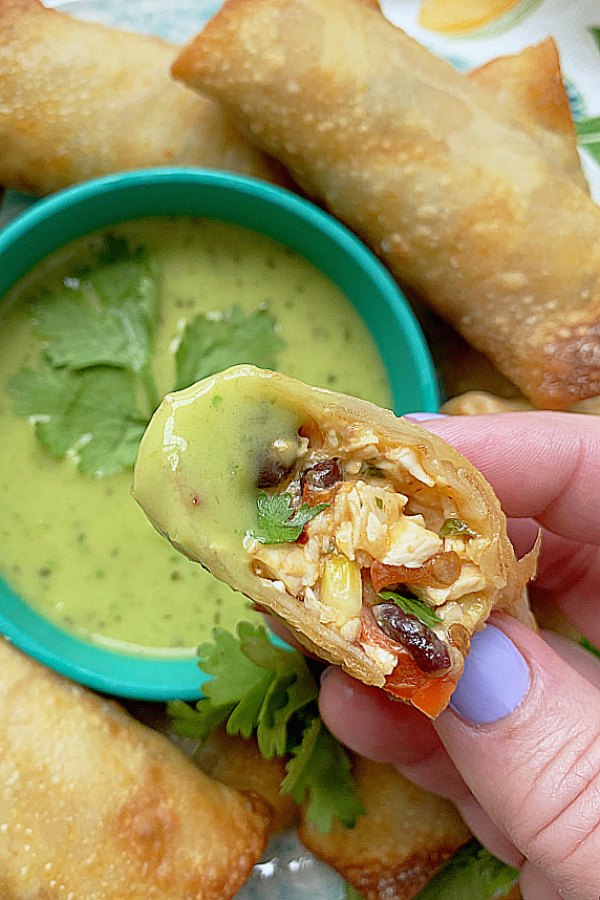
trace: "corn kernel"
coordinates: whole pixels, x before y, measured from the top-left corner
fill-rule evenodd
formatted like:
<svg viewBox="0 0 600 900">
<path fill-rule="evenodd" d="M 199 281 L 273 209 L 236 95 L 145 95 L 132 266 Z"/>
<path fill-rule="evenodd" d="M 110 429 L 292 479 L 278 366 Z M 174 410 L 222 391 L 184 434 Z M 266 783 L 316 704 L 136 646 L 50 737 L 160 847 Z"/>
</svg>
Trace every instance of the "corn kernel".
<svg viewBox="0 0 600 900">
<path fill-rule="evenodd" d="M 358 563 L 340 554 L 334 554 L 326 558 L 321 582 L 320 599 L 323 604 L 336 610 L 338 622 L 343 623 L 360 615 L 362 607 L 362 583 L 360 567 Z"/>
</svg>

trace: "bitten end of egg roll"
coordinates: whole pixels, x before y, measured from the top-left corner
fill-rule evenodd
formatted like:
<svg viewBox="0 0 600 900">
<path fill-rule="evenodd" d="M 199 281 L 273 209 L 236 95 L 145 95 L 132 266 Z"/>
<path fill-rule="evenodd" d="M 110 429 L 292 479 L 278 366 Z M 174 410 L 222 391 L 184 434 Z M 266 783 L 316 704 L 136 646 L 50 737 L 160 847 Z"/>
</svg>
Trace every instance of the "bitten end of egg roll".
<svg viewBox="0 0 600 900">
<path fill-rule="evenodd" d="M 153 524 L 180 551 L 284 621 L 305 647 L 366 683 L 376 685 L 434 717 L 445 708 L 462 672 L 472 633 L 483 627 L 493 608 L 519 615 L 531 625 L 531 617 L 522 600 L 523 588 L 535 569 L 535 554 L 518 562 L 506 532 L 506 521 L 492 488 L 468 461 L 435 435 L 370 403 L 303 384 L 281 374 L 240 365 L 165 398 L 145 433 L 135 465 L 133 494 Z"/>
</svg>

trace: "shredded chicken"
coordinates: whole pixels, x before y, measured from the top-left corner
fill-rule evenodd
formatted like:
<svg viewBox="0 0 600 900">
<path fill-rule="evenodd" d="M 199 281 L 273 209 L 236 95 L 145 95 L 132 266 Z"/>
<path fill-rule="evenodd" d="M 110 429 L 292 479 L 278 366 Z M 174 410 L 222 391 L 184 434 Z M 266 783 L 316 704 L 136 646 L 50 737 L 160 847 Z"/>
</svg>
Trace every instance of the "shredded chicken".
<svg viewBox="0 0 600 900">
<path fill-rule="evenodd" d="M 393 587 L 431 610 L 429 615 L 418 620 L 418 628 L 431 635 L 430 641 L 445 640 L 453 654 L 457 634 L 464 645 L 485 610 L 480 595 L 486 588 L 486 578 L 476 562 L 490 542 L 473 534 L 441 536 L 439 530 L 444 521 L 457 515 L 452 499 L 442 493 L 435 509 L 422 494 L 422 489 L 445 485 L 444 475 L 426 473 L 416 448 L 382 446 L 376 433 L 368 429 L 348 427 L 342 432 L 327 430 L 314 445 L 304 446 L 288 479 L 277 487 L 278 492 L 287 491 L 296 503 L 307 502 L 312 506 L 325 501 L 328 506 L 305 525 L 301 540 L 295 543 L 248 545 L 257 575 L 282 582 L 286 590 L 313 611 L 323 625 L 337 629 L 345 640 L 360 643 L 365 652 L 388 675 L 398 660 L 382 632 L 380 643 L 365 635 L 364 611 L 383 600 L 373 589 L 368 572 L 374 561 L 388 577 L 376 583 L 389 584 L 395 574 L 419 569 L 413 580 L 407 576 Z M 453 559 L 448 583 L 435 580 L 435 564 L 442 555 L 447 572 L 449 556 Z M 406 473 L 405 484 L 399 485 L 394 479 L 399 468 Z M 399 611 L 398 616 L 412 616 Z"/>
</svg>

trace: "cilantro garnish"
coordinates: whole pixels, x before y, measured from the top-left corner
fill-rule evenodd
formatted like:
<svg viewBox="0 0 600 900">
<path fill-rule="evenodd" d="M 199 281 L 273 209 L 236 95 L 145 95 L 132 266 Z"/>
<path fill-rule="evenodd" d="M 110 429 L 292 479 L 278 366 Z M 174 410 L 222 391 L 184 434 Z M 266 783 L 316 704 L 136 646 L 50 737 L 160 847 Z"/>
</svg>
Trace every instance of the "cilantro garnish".
<svg viewBox="0 0 600 900">
<path fill-rule="evenodd" d="M 16 414 L 31 417 L 38 440 L 57 457 L 71 456 L 83 474 L 110 475 L 134 463 L 141 436 L 160 399 L 151 367 L 161 290 L 161 277 L 155 261 L 142 247 L 133 247 L 125 237 L 107 234 L 96 254 L 96 264 L 80 269 L 53 290 L 46 291 L 31 300 L 35 333 L 45 341 L 38 371 L 23 367 L 8 383 Z M 217 319 L 199 315 L 187 326 L 176 359 L 178 387 L 186 387 L 194 381 L 235 363 L 247 362 L 272 368 L 282 344 L 274 318 L 263 309 L 245 317 L 236 307 Z M 143 413 L 138 409 L 137 395 L 146 397 L 146 408 Z"/>
<path fill-rule="evenodd" d="M 600 659 L 600 648 L 592 643 L 586 637 L 581 637 L 579 641 L 580 646 L 581 646 Z"/>
<path fill-rule="evenodd" d="M 266 758 L 291 755 L 280 791 L 291 794 L 297 803 L 308 800 L 308 815 L 320 830 L 329 830 L 334 818 L 352 826 L 362 809 L 346 752 L 329 733 L 320 720 L 317 703 L 317 685 L 302 654 L 272 645 L 265 627 L 244 622 L 238 625 L 237 636 L 219 628 L 213 631 L 213 640 L 199 647 L 200 668 L 211 677 L 203 685 L 204 697 L 194 709 L 178 700 L 167 705 L 174 729 L 178 734 L 203 740 L 224 721 L 228 734 L 238 734 L 247 739 L 256 736 L 260 753 Z"/>
<path fill-rule="evenodd" d="M 507 895 L 518 881 L 519 872 L 498 860 L 476 842 L 472 841 L 460 850 L 440 869 L 422 892 L 418 895 L 417 900 L 463 900 L 467 897 L 471 900 L 496 900 Z"/>
<path fill-rule="evenodd" d="M 475 538 L 479 536 L 466 522 L 458 518 L 447 518 L 444 522 L 439 532 L 440 537 L 461 536 Z"/>
<path fill-rule="evenodd" d="M 159 273 L 144 251 L 131 249 L 124 239 L 109 236 L 99 255 L 100 267 L 81 273 L 80 277 L 54 291 L 46 292 L 32 303 L 36 333 L 47 341 L 46 356 L 50 364 L 59 368 L 83 369 L 102 365 L 127 369 L 143 377 L 142 382 L 148 393 L 149 404 L 153 407 L 158 403 L 158 395 L 148 368 L 154 345 L 154 329 L 160 293 Z"/>
<path fill-rule="evenodd" d="M 15 412 L 33 419 L 37 438 L 53 455 L 61 457 L 71 452 L 79 469 L 86 474 L 100 476 L 110 475 L 133 464 L 146 423 L 135 403 L 135 383 L 130 374 L 122 370 L 107 368 L 90 369 L 83 372 L 74 372 L 64 369 L 53 369 L 48 366 L 37 372 L 24 367 L 10 380 L 8 388 L 14 400 Z"/>
<path fill-rule="evenodd" d="M 259 309 L 247 316 L 235 306 L 218 317 L 200 314 L 186 326 L 176 354 L 176 379 L 177 389 L 185 388 L 197 381 L 236 364 L 249 363 L 264 368 L 274 368 L 278 353 L 284 345 L 278 333 L 276 319 L 265 309 Z"/>
<path fill-rule="evenodd" d="M 358 892 L 353 886 L 348 883 L 344 884 L 345 891 L 344 896 L 344 900 L 364 900 L 363 895 Z"/>
<path fill-rule="evenodd" d="M 257 496 L 258 532 L 250 532 L 259 542 L 269 544 L 292 542 L 296 541 L 302 532 L 304 525 L 328 507 L 327 503 L 318 504 L 311 508 L 306 502 L 295 511 L 292 505 L 292 498 L 289 493 L 271 494 L 261 491 Z"/>
<path fill-rule="evenodd" d="M 343 748 L 325 727 L 320 718 L 314 718 L 305 729 L 300 744 L 292 749 L 292 757 L 286 765 L 286 776 L 281 785 L 281 793 L 289 793 L 298 805 L 308 797 L 307 816 L 322 833 L 330 831 L 335 817 L 346 827 L 353 827 L 359 815 L 363 812 L 356 783 L 351 773 L 349 758 Z"/>
<path fill-rule="evenodd" d="M 430 628 L 442 622 L 442 619 L 429 607 L 424 603 L 416 598 L 404 596 L 392 591 L 382 591 L 379 595 L 382 599 L 393 602 L 405 613 L 413 616 Z"/>
</svg>

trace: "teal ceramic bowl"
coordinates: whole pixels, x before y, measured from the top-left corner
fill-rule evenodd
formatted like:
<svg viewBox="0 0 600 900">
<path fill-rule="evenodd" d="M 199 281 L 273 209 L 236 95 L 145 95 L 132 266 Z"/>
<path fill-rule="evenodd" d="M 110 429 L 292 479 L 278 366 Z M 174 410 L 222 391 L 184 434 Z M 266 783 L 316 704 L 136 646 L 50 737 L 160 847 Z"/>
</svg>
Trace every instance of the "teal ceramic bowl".
<svg viewBox="0 0 600 900">
<path fill-rule="evenodd" d="M 104 227 L 139 218 L 170 215 L 201 216 L 235 223 L 266 235 L 294 249 L 335 282 L 362 317 L 371 332 L 385 364 L 397 414 L 413 410 L 436 411 L 438 404 L 437 380 L 424 337 L 405 298 L 385 268 L 358 239 L 328 214 L 292 193 L 252 179 L 206 170 L 164 169 L 114 175 L 71 188 L 33 206 L 0 233 L 0 299 L 27 272 L 50 253 L 73 240 Z M 154 700 L 198 698 L 203 677 L 195 659 L 124 655 L 84 641 L 55 626 L 23 602 L 0 577 L 0 632 L 28 654 L 64 675 L 100 691 L 126 697 Z"/>
</svg>

